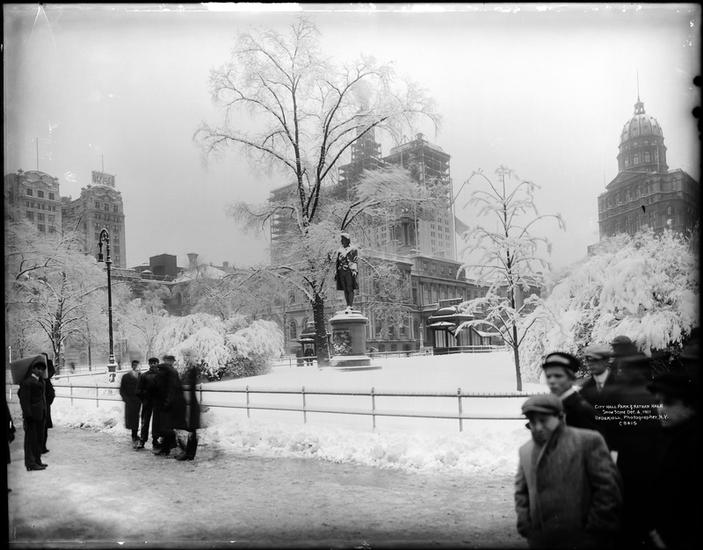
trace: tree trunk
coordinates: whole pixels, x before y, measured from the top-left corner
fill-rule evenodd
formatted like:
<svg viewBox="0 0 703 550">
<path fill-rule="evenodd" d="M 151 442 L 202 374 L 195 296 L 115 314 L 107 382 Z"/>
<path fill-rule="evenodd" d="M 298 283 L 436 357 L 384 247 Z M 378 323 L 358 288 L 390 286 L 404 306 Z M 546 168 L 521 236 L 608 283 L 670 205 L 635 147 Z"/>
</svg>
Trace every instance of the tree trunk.
<svg viewBox="0 0 703 550">
<path fill-rule="evenodd" d="M 516 377 L 516 383 L 517 391 L 522 391 L 522 387 L 520 365 L 519 352 L 517 334 L 517 327 L 513 324 L 512 328 L 513 342 L 512 349 L 513 347 L 514 358 Z"/>
<path fill-rule="evenodd" d="M 316 293 L 312 304 L 313 308 L 313 316 L 315 327 L 316 350 L 317 354 L 318 366 L 329 366 L 329 354 L 327 338 L 327 331 L 325 323 L 324 310 L 324 299 L 317 294 Z"/>
</svg>

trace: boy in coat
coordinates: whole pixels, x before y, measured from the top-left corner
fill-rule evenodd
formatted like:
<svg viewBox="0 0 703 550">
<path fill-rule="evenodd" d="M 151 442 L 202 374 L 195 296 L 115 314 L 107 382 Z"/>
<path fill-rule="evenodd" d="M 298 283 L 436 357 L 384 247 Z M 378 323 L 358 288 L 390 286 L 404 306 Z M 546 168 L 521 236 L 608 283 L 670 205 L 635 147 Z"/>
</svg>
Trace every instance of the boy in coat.
<svg viewBox="0 0 703 550">
<path fill-rule="evenodd" d="M 601 548 L 611 546 L 619 526 L 619 515 L 622 498 L 618 474 L 603 438 L 598 432 L 569 427 L 565 424 L 562 402 L 556 395 L 542 394 L 526 399 L 521 411 L 529 420 L 527 426 L 533 437 L 519 449 L 519 464 L 515 482 L 515 500 L 518 532 L 526 538 L 531 548 Z"/>
<path fill-rule="evenodd" d="M 597 430 L 598 426 L 595 419 L 595 409 L 579 393 L 574 385 L 576 374 L 581 366 L 577 358 L 570 354 L 561 352 L 554 352 L 547 355 L 544 359 L 542 365 L 550 392 L 559 397 L 562 402 L 565 415 L 565 421 L 568 426 L 586 429 Z"/>
</svg>

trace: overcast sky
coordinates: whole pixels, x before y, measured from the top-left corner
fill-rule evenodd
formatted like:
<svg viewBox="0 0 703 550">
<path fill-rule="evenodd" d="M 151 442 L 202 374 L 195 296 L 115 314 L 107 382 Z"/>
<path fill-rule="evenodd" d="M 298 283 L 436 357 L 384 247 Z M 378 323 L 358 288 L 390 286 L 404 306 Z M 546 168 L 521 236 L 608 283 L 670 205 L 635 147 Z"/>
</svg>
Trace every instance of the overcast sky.
<svg viewBox="0 0 703 550">
<path fill-rule="evenodd" d="M 416 5 L 341 6 L 304 4 L 279 11 L 213 11 L 198 5 L 93 4 L 67 5 L 4 4 L 5 172 L 37 169 L 35 138 L 39 140 L 38 169 L 60 178 L 61 194 L 76 197 L 89 182 L 92 169 L 114 174 L 125 205 L 127 266 L 147 263 L 149 256 L 165 253 L 177 254 L 179 265 L 187 265 L 186 252 L 197 252 L 205 261 L 243 266 L 267 261 L 267 241 L 241 234 L 224 210 L 234 200 L 262 202 L 272 189 L 288 182 L 279 177 L 262 175 L 234 148 L 224 158 L 205 162 L 191 136 L 202 120 L 217 123 L 220 118 L 208 92 L 208 71 L 225 63 L 237 32 L 255 27 L 284 29 L 303 10 L 319 28 L 324 52 L 341 61 L 351 61 L 364 52 L 394 65 L 397 72 L 422 84 L 436 101 L 443 124 L 437 133 L 425 128 L 426 137 L 452 155 L 451 171 L 455 192 L 475 169 L 492 173 L 501 163 L 540 185 L 536 200 L 541 213 L 560 212 L 567 223 L 566 233 L 551 232 L 553 266 L 561 267 L 584 257 L 587 245 L 598 241 L 597 197 L 616 174 L 620 131 L 633 114 L 639 75 L 639 92 L 647 113 L 655 117 L 663 129 L 669 167 L 683 169 L 699 181 L 699 139 L 692 108 L 700 103 L 700 93 L 691 81 L 700 68 L 700 8 L 694 4 L 534 4 L 447 4 L 424 12 Z M 471 210 L 461 211 L 471 191 L 467 185 L 458 198 L 459 217 L 471 223 Z"/>
</svg>

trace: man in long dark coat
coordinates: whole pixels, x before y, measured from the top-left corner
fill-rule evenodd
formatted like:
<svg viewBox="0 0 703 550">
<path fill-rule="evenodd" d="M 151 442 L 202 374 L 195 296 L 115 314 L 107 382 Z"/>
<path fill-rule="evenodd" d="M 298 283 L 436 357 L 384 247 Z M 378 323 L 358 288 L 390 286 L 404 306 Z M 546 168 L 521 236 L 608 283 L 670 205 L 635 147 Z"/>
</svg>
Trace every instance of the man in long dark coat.
<svg viewBox="0 0 703 550">
<path fill-rule="evenodd" d="M 158 367 L 159 361 L 156 357 L 148 358 L 149 370 L 141 374 L 138 381 L 137 390 L 137 395 L 141 401 L 141 417 L 140 440 L 136 449 L 143 449 L 146 442 L 149 436 L 150 423 L 151 421 L 152 445 L 153 450 L 158 447 L 158 413 L 155 407 L 158 389 L 157 387 Z"/>
<path fill-rule="evenodd" d="M 612 427 L 609 431 L 613 450 L 617 453 L 616 462 L 622 477 L 624 492 L 623 527 L 621 540 L 617 543 L 619 547 L 634 547 L 649 543 L 649 537 L 644 520 L 651 510 L 660 506 L 652 500 L 652 483 L 656 473 L 656 458 L 658 442 L 661 435 L 661 427 L 658 417 L 658 400 L 647 390 L 647 385 L 651 380 L 651 366 L 650 359 L 643 355 L 632 355 L 619 359 L 618 383 L 609 390 L 607 400 L 616 404 L 610 424 Z"/>
<path fill-rule="evenodd" d="M 566 425 L 584 429 L 599 430 L 595 418 L 595 410 L 578 392 L 574 384 L 580 365 L 579 361 L 571 354 L 560 352 L 554 352 L 547 355 L 543 361 L 542 365 L 550 392 L 561 399 L 564 409 Z"/>
<path fill-rule="evenodd" d="M 53 404 L 55 397 L 55 391 L 51 380 L 56 371 L 52 360 L 48 358 L 47 354 L 43 353 L 46 359 L 47 368 L 46 371 L 46 377 L 43 381 L 45 386 L 45 392 L 47 411 L 42 440 L 42 454 L 48 453 L 50 451 L 47 447 L 48 433 L 48 429 L 53 428 L 53 423 L 51 415 L 51 405 Z"/>
<path fill-rule="evenodd" d="M 157 405 L 159 420 L 159 427 L 160 447 L 154 454 L 168 456 L 171 450 L 177 446 L 175 429 L 186 429 L 186 423 L 185 417 L 186 411 L 186 404 L 178 371 L 174 368 L 175 357 L 167 354 L 158 368 L 157 384 L 158 388 L 158 398 Z"/>
<path fill-rule="evenodd" d="M 23 416 L 25 465 L 28 471 L 43 470 L 48 466 L 42 462 L 41 457 L 42 442 L 46 417 L 46 397 L 43 376 L 46 366 L 43 356 L 37 356 L 30 366 L 25 377 L 20 383 L 18 394 Z"/>
<path fill-rule="evenodd" d="M 188 396 L 186 410 L 186 429 L 188 434 L 183 453 L 176 460 L 193 460 L 195 456 L 197 448 L 197 431 L 200 426 L 200 407 L 197 398 L 196 389 L 198 369 L 195 365 L 191 365 L 186 371 L 184 381 L 187 387 L 185 392 Z"/>
<path fill-rule="evenodd" d="M 662 436 L 658 450 L 656 476 L 653 481 L 653 498 L 657 505 L 649 519 L 651 540 L 659 547 L 691 549 L 700 545 L 700 538 L 698 525 L 703 512 L 701 504 L 702 479 L 700 464 L 700 420 L 698 412 L 699 396 L 695 382 L 687 374 L 665 373 L 656 378 L 647 388 L 655 395 L 660 404 L 662 431 Z"/>
<path fill-rule="evenodd" d="M 131 370 L 123 375 L 120 382 L 120 395 L 125 404 L 125 427 L 131 431 L 132 445 L 136 449 L 139 443 L 140 411 L 141 401 L 137 395 L 137 388 L 140 376 L 138 360 L 133 360 L 131 364 Z"/>
<path fill-rule="evenodd" d="M 604 437 L 609 448 L 613 451 L 614 445 L 612 433 L 614 420 L 610 413 L 617 404 L 613 400 L 613 394 L 610 390 L 617 385 L 617 377 L 612 369 L 610 359 L 612 352 L 611 346 L 594 344 L 584 349 L 584 359 L 589 375 L 581 382 L 580 394 L 595 410 L 595 418 L 598 429 Z"/>
</svg>

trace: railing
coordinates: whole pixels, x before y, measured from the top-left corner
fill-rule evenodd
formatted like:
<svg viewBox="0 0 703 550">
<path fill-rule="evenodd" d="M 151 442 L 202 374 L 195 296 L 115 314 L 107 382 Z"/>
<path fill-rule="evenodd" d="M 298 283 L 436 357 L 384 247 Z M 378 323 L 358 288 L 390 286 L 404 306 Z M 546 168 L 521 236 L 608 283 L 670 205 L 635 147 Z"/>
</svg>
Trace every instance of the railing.
<svg viewBox="0 0 703 550">
<path fill-rule="evenodd" d="M 200 404 L 207 407 L 246 410 L 247 417 L 251 418 L 251 410 L 280 411 L 302 413 L 303 423 L 307 423 L 309 413 L 313 413 L 370 416 L 375 430 L 377 417 L 394 417 L 456 420 L 458 424 L 459 432 L 463 431 L 463 421 L 468 420 L 522 420 L 523 416 L 517 416 L 494 414 L 465 414 L 463 408 L 464 399 L 504 398 L 519 398 L 523 399 L 536 394 L 521 392 L 482 393 L 463 393 L 460 387 L 453 393 L 430 393 L 378 392 L 372 387 L 369 392 L 351 391 L 332 391 L 306 390 L 304 386 L 299 389 L 250 389 L 248 385 L 243 389 L 229 389 L 205 388 L 200 383 L 197 388 Z M 404 398 L 456 399 L 456 412 L 420 412 L 413 410 L 378 409 L 376 399 L 385 397 Z M 98 408 L 101 400 L 121 402 L 116 386 L 82 385 L 63 385 L 55 384 L 56 399 L 70 399 L 72 406 L 74 400 L 95 400 Z M 309 396 L 352 396 L 368 398 L 369 408 L 329 408 L 311 407 L 308 403 Z M 255 404 L 251 402 L 251 395 L 300 395 L 300 406 L 290 405 Z M 239 394 L 245 397 L 244 404 L 206 402 L 203 398 L 204 394 L 214 395 L 219 394 Z M 94 395 L 77 395 L 73 390 L 85 390 L 95 391 Z M 65 395 L 60 390 L 69 388 L 69 394 Z M 14 386 L 7 385 L 11 394 Z M 106 390 L 102 395 L 100 390 Z"/>
</svg>

